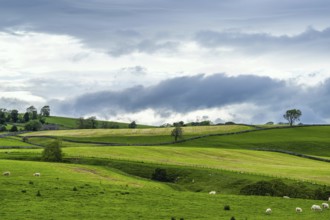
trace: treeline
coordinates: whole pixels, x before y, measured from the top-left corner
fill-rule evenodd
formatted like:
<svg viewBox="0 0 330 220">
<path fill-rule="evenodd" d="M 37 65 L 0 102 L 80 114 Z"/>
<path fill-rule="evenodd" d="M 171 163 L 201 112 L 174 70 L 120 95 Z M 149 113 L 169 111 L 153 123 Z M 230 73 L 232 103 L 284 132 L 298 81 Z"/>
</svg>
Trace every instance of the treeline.
<svg viewBox="0 0 330 220">
<path fill-rule="evenodd" d="M 24 124 L 24 130 L 33 131 L 40 130 L 42 126 L 46 121 L 45 117 L 51 116 L 50 115 L 50 108 L 48 105 L 41 108 L 39 114 L 37 109 L 33 106 L 28 107 L 25 112 L 21 113 L 16 109 L 8 110 L 4 108 L 0 108 L 0 132 L 3 131 L 7 131 L 7 126 L 8 124 L 12 124 L 12 126 L 9 131 L 15 132 L 19 130 L 16 124 Z M 23 128 L 19 129 L 23 131 Z"/>
<path fill-rule="evenodd" d="M 96 117 L 94 116 L 93 116 L 86 118 L 80 117 L 77 121 L 77 128 L 80 129 L 95 129 L 99 128 L 108 129 L 119 129 L 120 127 L 118 123 L 114 122 L 98 121 Z M 136 128 L 137 126 L 136 122 L 134 121 L 132 121 L 132 122 L 128 124 L 128 128 Z"/>
</svg>

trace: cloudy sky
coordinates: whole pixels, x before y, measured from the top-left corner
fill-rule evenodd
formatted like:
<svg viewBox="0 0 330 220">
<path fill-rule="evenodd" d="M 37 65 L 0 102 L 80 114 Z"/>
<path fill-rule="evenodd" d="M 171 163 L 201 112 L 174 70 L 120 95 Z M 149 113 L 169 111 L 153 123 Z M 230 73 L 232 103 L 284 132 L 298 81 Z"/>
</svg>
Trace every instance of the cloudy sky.
<svg viewBox="0 0 330 220">
<path fill-rule="evenodd" d="M 330 2 L 326 0 L 110 0 L 28 0 L 0 0 L 0 107 L 24 111 L 28 106 L 33 105 L 40 108 L 44 105 L 50 105 L 52 115 L 86 117 L 94 115 L 101 119 L 129 122 L 134 120 L 140 123 L 156 125 L 182 120 L 187 122 L 206 119 L 216 122 L 231 121 L 256 124 L 271 121 L 277 122 L 284 121 L 282 116 L 287 109 L 298 108 L 302 110 L 303 115 L 301 119 L 303 123 L 330 123 Z"/>
</svg>

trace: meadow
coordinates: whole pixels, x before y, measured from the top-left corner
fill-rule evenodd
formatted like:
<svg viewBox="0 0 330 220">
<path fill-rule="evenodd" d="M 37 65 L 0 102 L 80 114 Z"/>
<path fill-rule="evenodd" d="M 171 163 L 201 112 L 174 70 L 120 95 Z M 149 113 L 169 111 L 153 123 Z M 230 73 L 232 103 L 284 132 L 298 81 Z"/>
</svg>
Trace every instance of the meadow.
<svg viewBox="0 0 330 220">
<path fill-rule="evenodd" d="M 12 175 L 0 177 L 0 219 L 7 219 L 177 219 L 252 219 L 330 219 L 330 211 L 312 212 L 310 208 L 312 204 L 321 204 L 322 200 L 300 199 L 296 198 L 284 199 L 280 197 L 243 195 L 240 189 L 260 181 L 281 181 L 289 186 L 298 186 L 312 195 L 323 192 L 330 192 L 330 163 L 318 161 L 277 152 L 259 151 L 276 149 L 301 153 L 326 158 L 330 156 L 328 149 L 330 126 L 320 126 L 285 128 L 273 128 L 261 130 L 253 126 L 235 125 L 184 127 L 184 138 L 189 140 L 174 144 L 170 133 L 173 128 L 110 129 L 77 129 L 34 132 L 12 137 L 0 138 L 0 167 L 2 172 L 10 170 Z M 55 137 L 62 139 L 63 163 L 40 162 L 43 148 L 53 142 Z M 153 180 L 152 177 L 157 167 L 166 170 L 168 176 L 171 180 L 163 182 Z M 303 213 L 295 213 L 295 206 L 303 207 Z M 265 211 L 270 206 L 273 210 L 272 215 L 266 215 Z M 40 172 L 42 177 L 33 177 L 33 172 Z M 208 191 L 217 191 L 217 195 L 209 195 Z M 117 145 L 124 142 L 123 146 L 109 146 L 109 144 Z M 64 118 L 65 126 L 69 125 L 68 120 Z M 226 205 L 230 206 L 230 210 L 223 210 Z M 156 145 L 167 141 L 168 145 Z M 143 143 L 153 145 L 143 147 Z"/>
</svg>

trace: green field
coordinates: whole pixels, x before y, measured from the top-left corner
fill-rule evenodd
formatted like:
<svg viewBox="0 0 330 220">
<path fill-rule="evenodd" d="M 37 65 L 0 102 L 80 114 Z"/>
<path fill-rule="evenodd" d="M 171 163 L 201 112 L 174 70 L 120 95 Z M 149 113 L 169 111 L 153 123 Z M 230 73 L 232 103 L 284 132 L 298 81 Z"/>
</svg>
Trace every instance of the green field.
<svg viewBox="0 0 330 220">
<path fill-rule="evenodd" d="M 11 171 L 11 176 L 0 176 L 0 219 L 169 219 L 173 217 L 187 219 L 253 219 L 330 219 L 330 211 L 312 212 L 310 208 L 312 204 L 321 204 L 321 200 L 310 200 L 306 198 L 326 198 L 330 193 L 330 163 L 294 156 L 288 154 L 261 150 L 280 150 L 315 156 L 322 158 L 330 158 L 330 126 L 319 126 L 284 128 L 273 128 L 261 130 L 251 126 L 237 125 L 184 127 L 184 142 L 166 145 L 158 145 L 156 143 L 173 142 L 170 132 L 174 128 L 108 129 L 58 130 L 27 133 L 17 137 L 0 138 L 0 172 Z M 284 199 L 280 197 L 243 195 L 241 189 L 261 181 L 275 182 L 280 180 L 289 187 L 298 187 L 303 190 L 297 197 L 306 199 Z M 40 162 L 43 147 L 53 142 L 55 138 L 61 138 L 65 163 Z M 165 169 L 171 180 L 164 182 L 150 180 L 156 168 Z M 74 126 L 75 120 L 58 117 L 52 117 L 63 125 Z M 270 216 L 264 213 L 269 206 L 274 210 Z M 303 207 L 303 213 L 295 213 L 296 206 Z M 107 146 L 103 143 L 124 144 L 121 146 Z M 42 172 L 42 177 L 31 176 L 35 172 Z M 217 195 L 208 195 L 211 190 L 217 191 Z M 224 210 L 224 205 L 230 205 L 230 211 Z M 28 143 L 22 141 L 24 135 L 28 137 Z M 154 146 L 142 146 L 150 143 Z M 125 145 L 142 145 L 140 146 L 124 146 Z M 36 195 L 39 190 L 42 196 Z M 289 195 L 281 193 L 277 196 Z"/>
<path fill-rule="evenodd" d="M 0 215 L 1 219 L 134 219 L 171 219 L 172 217 L 188 219 L 229 219 L 234 216 L 238 219 L 307 219 L 329 219 L 330 212 L 314 213 L 309 210 L 311 205 L 315 203 L 319 204 L 323 201 L 316 201 L 296 199 L 287 200 L 280 198 L 248 196 L 220 195 L 209 195 L 205 193 L 179 192 L 171 189 L 165 185 L 126 176 L 119 173 L 114 170 L 91 166 L 34 162 L 0 160 L 0 167 L 4 170 L 10 169 L 12 173 L 9 177 L 0 176 L 0 185 L 1 204 Z M 273 208 L 273 215 L 267 216 L 264 212 L 267 207 Z M 302 207 L 305 211 L 299 214 L 294 211 L 296 206 Z M 35 172 L 41 172 L 41 177 L 31 176 Z M 231 206 L 229 211 L 223 210 L 225 205 Z M 41 196 L 37 196 L 38 190 Z"/>
<path fill-rule="evenodd" d="M 142 129 L 94 129 L 72 130 L 69 131 L 65 130 L 51 131 L 47 131 L 28 133 L 21 136 L 48 136 L 59 137 L 65 139 L 76 141 L 97 142 L 113 143 L 130 144 L 154 144 L 168 142 L 173 142 L 173 137 L 169 136 L 173 128 L 146 128 Z M 213 134 L 222 134 L 226 133 L 244 131 L 253 129 L 252 127 L 240 125 L 227 125 L 225 126 L 207 126 L 185 127 L 182 128 L 184 133 L 183 137 L 184 139 L 194 137 Z"/>
</svg>

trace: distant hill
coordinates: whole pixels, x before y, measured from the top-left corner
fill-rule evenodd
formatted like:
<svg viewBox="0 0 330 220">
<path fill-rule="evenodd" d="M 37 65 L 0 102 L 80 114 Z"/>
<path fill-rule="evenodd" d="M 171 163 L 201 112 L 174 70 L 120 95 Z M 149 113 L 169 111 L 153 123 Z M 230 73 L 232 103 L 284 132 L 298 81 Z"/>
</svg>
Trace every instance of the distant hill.
<svg viewBox="0 0 330 220">
<path fill-rule="evenodd" d="M 78 118 L 74 118 L 55 116 L 48 116 L 50 117 L 46 117 L 46 123 L 51 124 L 55 124 L 59 126 L 59 129 L 77 129 L 78 127 Z M 100 120 L 96 120 L 98 124 L 98 127 L 102 128 L 101 127 L 104 123 L 108 125 L 109 126 L 115 126 L 118 128 L 128 128 L 129 123 L 116 122 Z M 137 128 L 149 128 L 153 127 L 153 126 L 137 124 Z"/>
</svg>

